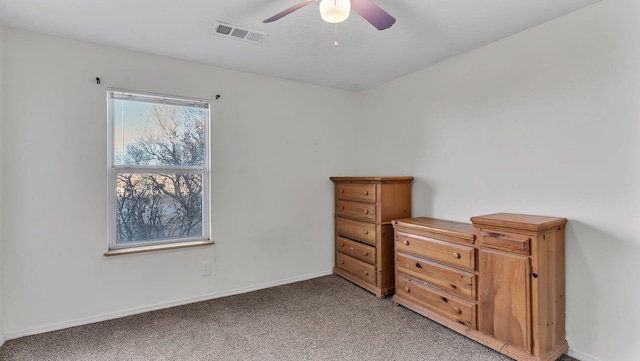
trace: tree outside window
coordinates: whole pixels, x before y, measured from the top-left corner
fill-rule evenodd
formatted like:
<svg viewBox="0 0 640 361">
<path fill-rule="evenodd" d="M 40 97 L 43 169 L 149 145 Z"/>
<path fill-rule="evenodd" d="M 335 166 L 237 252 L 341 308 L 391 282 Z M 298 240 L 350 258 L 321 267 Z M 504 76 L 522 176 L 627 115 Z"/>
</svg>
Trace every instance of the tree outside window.
<svg viewBox="0 0 640 361">
<path fill-rule="evenodd" d="M 209 103 L 205 101 L 118 90 L 109 90 L 110 128 L 110 184 L 112 197 L 110 249 L 151 244 L 208 239 L 209 220 L 207 207 L 208 191 L 208 137 Z"/>
</svg>

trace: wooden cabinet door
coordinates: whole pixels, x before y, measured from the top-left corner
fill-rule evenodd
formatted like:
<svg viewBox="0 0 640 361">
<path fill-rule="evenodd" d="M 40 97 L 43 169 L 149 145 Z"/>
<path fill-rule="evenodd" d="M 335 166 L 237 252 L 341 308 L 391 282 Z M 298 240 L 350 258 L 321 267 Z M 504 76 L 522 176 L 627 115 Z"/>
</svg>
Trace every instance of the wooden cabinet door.
<svg viewBox="0 0 640 361">
<path fill-rule="evenodd" d="M 478 272 L 479 276 L 478 283 L 479 288 L 478 297 L 478 330 L 519 348 L 531 353 L 531 320 L 529 262 L 528 256 L 484 248 L 480 248 L 478 255 L 479 268 Z"/>
</svg>

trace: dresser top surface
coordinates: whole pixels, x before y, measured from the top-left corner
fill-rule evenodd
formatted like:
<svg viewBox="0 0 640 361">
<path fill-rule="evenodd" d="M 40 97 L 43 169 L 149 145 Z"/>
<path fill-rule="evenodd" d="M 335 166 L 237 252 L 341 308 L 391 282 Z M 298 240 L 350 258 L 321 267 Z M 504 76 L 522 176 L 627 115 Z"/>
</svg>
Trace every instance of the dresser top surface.
<svg viewBox="0 0 640 361">
<path fill-rule="evenodd" d="M 358 177 L 338 176 L 334 176 L 329 178 L 334 182 L 351 183 L 371 183 L 369 182 L 378 183 L 408 183 L 412 182 L 414 178 L 411 176 L 376 176 Z"/>
<path fill-rule="evenodd" d="M 392 221 L 393 227 L 404 227 L 440 233 L 471 240 L 475 240 L 475 230 L 473 224 L 425 217 L 416 217 L 412 218 L 400 219 Z"/>
<path fill-rule="evenodd" d="M 518 229 L 540 232 L 552 228 L 564 225 L 567 221 L 567 218 L 543 216 L 521 214 L 507 213 L 497 213 L 487 215 L 471 217 L 471 222 L 476 226 L 493 226 Z"/>
</svg>

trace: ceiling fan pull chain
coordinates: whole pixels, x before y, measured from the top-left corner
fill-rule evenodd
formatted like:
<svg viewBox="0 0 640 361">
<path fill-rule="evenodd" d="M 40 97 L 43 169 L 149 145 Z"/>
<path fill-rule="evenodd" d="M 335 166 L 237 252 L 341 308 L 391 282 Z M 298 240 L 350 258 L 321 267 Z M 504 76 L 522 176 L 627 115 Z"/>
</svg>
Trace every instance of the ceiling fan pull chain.
<svg viewBox="0 0 640 361">
<path fill-rule="evenodd" d="M 334 46 L 337 47 L 338 45 L 338 23 L 335 23 L 335 41 Z"/>
</svg>

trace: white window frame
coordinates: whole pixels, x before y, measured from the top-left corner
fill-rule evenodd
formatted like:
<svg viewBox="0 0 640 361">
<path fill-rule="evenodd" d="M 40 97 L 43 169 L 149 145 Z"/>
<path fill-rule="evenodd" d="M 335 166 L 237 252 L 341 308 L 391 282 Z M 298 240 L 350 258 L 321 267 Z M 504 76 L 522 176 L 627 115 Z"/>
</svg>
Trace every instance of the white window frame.
<svg viewBox="0 0 640 361">
<path fill-rule="evenodd" d="M 210 143 L 211 101 L 207 99 L 202 99 L 115 88 L 108 87 L 107 91 L 108 153 L 108 178 L 107 182 L 108 210 L 108 251 L 105 255 L 112 251 L 132 249 L 142 249 L 162 245 L 168 246 L 176 245 L 168 248 L 178 248 L 186 246 L 185 244 L 200 245 L 202 241 L 211 242 L 210 193 Z M 202 237 L 177 238 L 158 240 L 133 242 L 125 244 L 116 244 L 116 218 L 117 176 L 118 172 L 137 173 L 151 172 L 178 172 L 202 174 Z M 160 104 L 196 107 L 206 109 L 205 132 L 205 148 L 204 163 L 203 167 L 185 166 L 172 167 L 158 166 L 124 166 L 115 164 L 115 135 L 114 99 L 139 101 Z"/>
</svg>

